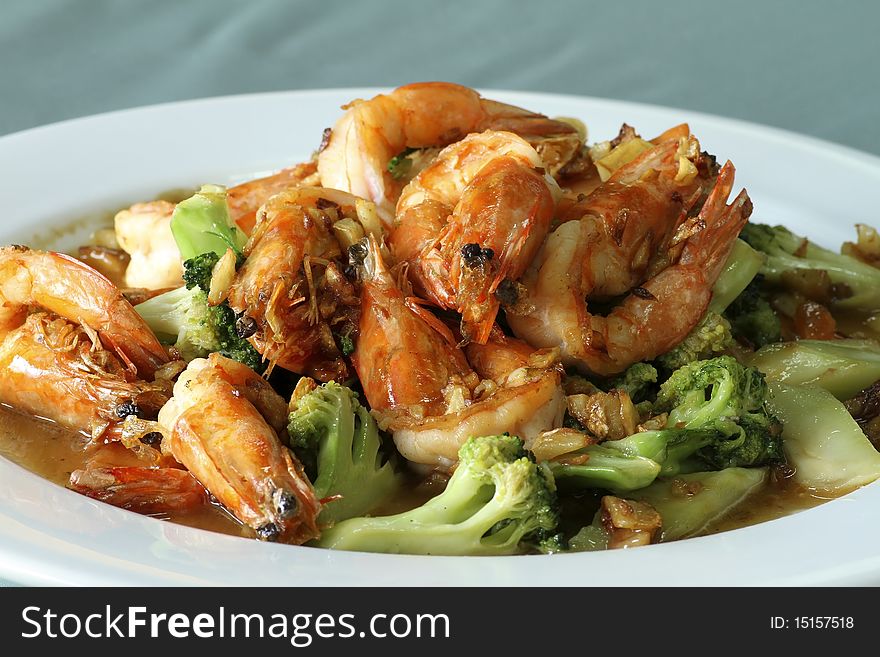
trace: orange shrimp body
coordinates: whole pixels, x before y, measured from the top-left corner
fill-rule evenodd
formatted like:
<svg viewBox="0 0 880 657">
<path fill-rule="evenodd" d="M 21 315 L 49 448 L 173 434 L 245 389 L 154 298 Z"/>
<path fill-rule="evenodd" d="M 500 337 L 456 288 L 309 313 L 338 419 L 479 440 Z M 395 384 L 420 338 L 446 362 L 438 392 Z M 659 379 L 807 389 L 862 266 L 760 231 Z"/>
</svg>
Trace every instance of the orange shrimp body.
<svg viewBox="0 0 880 657">
<path fill-rule="evenodd" d="M 209 496 L 204 487 L 186 470 L 169 467 L 116 466 L 108 467 L 79 469 L 72 473 L 68 485 L 72 490 L 111 505 L 144 514 L 159 514 L 192 510 L 208 504 Z"/>
<path fill-rule="evenodd" d="M 24 324 L 6 335 L 0 343 L 0 400 L 20 411 L 53 420 L 71 429 L 89 434 L 94 438 L 112 439 L 118 435 L 119 425 L 126 415 L 133 414 L 153 419 L 171 395 L 171 382 L 161 379 L 151 382 L 138 380 L 116 356 L 98 344 L 93 344 L 84 330 L 66 320 L 43 313 L 36 313 L 27 317 Z"/>
<path fill-rule="evenodd" d="M 507 318 L 516 335 L 537 346 L 561 348 L 563 363 L 597 375 L 610 375 L 621 371 L 633 363 L 654 358 L 679 343 L 703 316 L 711 297 L 711 290 L 752 207 L 744 190 L 729 207 L 725 204 L 733 186 L 734 168 L 729 162 L 716 174 L 713 160 L 701 153 L 691 137 L 662 143 L 618 170 L 606 183 L 567 210 L 566 221 L 550 234 L 521 282 L 526 291 L 521 313 L 508 313 Z M 628 295 L 605 316 L 589 313 L 586 299 L 609 299 L 621 295 Z M 682 157 L 693 165 L 689 176 L 679 176 L 686 167 Z"/>
<path fill-rule="evenodd" d="M 485 343 L 500 305 L 496 292 L 500 285 L 519 279 L 548 233 L 555 206 L 556 183 L 543 174 L 540 157 L 528 143 L 512 133 L 488 131 L 471 135 L 447 148 L 405 188 L 400 198 L 389 243 L 396 260 L 409 263 L 409 274 L 418 292 L 440 308 L 454 309 L 462 314 L 461 331 L 464 339 Z"/>
<path fill-rule="evenodd" d="M 66 255 L 17 247 L 2 247 L 0 254 L 0 401 L 23 411 L 49 419 L 97 438 L 112 439 L 121 420 L 129 413 L 152 418 L 170 396 L 170 382 L 161 379 L 150 383 L 158 369 L 169 361 L 166 351 L 116 286 L 92 268 Z"/>
<path fill-rule="evenodd" d="M 285 404 L 261 377 L 241 364 L 212 353 L 209 358 L 193 360 L 174 386 L 174 397 L 160 410 L 159 421 L 165 437 L 161 446 L 187 468 L 212 495 L 242 522 L 253 528 L 261 539 L 300 544 L 318 536 L 316 521 L 320 504 L 298 461 L 281 442 L 276 431 L 267 421 L 283 422 Z"/>
<path fill-rule="evenodd" d="M 364 251 L 360 335 L 353 358 L 353 363 L 364 388 L 365 396 L 383 428 L 390 430 L 400 452 L 410 461 L 444 467 L 455 463 L 459 447 L 470 437 L 508 432 L 521 436 L 528 442 L 541 432 L 561 424 L 565 403 L 561 387 L 561 372 L 553 352 L 535 352 L 518 342 L 513 355 L 509 345 L 500 342 L 474 347 L 497 352 L 481 357 L 487 361 L 498 359 L 498 371 L 491 373 L 482 368 L 484 374 L 495 374 L 499 380 L 484 379 L 472 369 L 449 328 L 424 308 L 416 305 L 406 295 L 385 265 L 375 242 L 371 242 Z M 523 367 L 524 349 L 539 357 Z M 502 363 L 518 365 L 516 372 L 501 373 Z"/>
<path fill-rule="evenodd" d="M 344 216 L 354 216 L 354 196 L 335 190 L 304 187 L 276 194 L 259 210 L 257 226 L 244 250 L 247 258 L 237 274 L 228 296 L 229 306 L 253 322 L 253 333 L 248 339 L 271 367 L 278 365 L 287 370 L 310 375 L 322 381 L 346 379 L 349 375 L 346 363 L 332 333 L 353 334 L 357 323 L 358 297 L 353 287 L 342 274 L 341 259 L 343 252 L 333 233 L 333 224 Z"/>
<path fill-rule="evenodd" d="M 534 145 L 552 175 L 577 154 L 582 144 L 576 130 L 570 125 L 527 110 L 485 99 L 472 89 L 456 84 L 441 82 L 426 82 L 407 85 L 368 100 L 356 100 L 344 107 L 347 111 L 334 125 L 329 141 L 318 157 L 318 171 L 323 186 L 347 191 L 374 202 L 381 213 L 390 218 L 405 182 L 394 178 L 387 168 L 390 160 L 408 148 L 418 149 L 447 146 L 474 132 L 498 130 L 516 133 Z"/>
<path fill-rule="evenodd" d="M 12 246 L 0 248 L 0 332 L 6 332 L 20 326 L 31 309 L 40 308 L 56 314 L 97 333 L 106 348 L 117 355 L 124 363 L 134 365 L 140 378 L 151 379 L 158 368 L 170 360 L 167 353 L 147 325 L 114 284 L 95 270 L 72 257 L 59 253 L 38 251 L 23 247 Z"/>
<path fill-rule="evenodd" d="M 244 182 L 228 189 L 227 200 L 231 219 L 250 237 L 255 227 L 259 208 L 273 196 L 286 190 L 308 184 L 314 185 L 317 180 L 317 166 L 315 162 L 311 161 L 289 167 L 269 176 Z"/>
</svg>

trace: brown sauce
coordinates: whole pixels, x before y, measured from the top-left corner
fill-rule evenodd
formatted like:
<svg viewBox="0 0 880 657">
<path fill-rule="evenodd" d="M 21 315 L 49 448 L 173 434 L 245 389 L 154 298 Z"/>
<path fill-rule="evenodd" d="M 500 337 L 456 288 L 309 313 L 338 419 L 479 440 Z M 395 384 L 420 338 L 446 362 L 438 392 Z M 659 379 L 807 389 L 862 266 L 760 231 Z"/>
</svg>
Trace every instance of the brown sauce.
<svg viewBox="0 0 880 657">
<path fill-rule="evenodd" d="M 702 534 L 713 534 L 740 528 L 773 520 L 815 507 L 833 498 L 829 495 L 808 489 L 795 483 L 790 479 L 771 479 L 770 481 L 723 517 L 713 522 Z"/>
<path fill-rule="evenodd" d="M 66 486 L 72 471 L 84 466 L 88 455 L 89 437 L 64 429 L 54 423 L 21 414 L 0 404 L 0 455 L 58 485 Z M 705 533 L 711 534 L 768 521 L 819 505 L 830 498 L 793 484 L 789 479 L 773 480 L 726 516 L 712 525 Z M 210 504 L 193 511 L 160 515 L 155 517 L 188 526 L 238 536 L 253 538 L 254 534 L 218 505 Z M 376 516 L 398 513 L 417 507 L 442 491 L 445 484 L 445 478 L 437 476 L 423 480 L 413 479 L 411 484 L 377 511 Z M 594 510 L 588 499 L 567 500 L 568 512 L 563 512 L 579 524 L 589 524 Z M 572 505 L 585 508 L 586 513 L 580 513 L 572 509 Z"/>
<path fill-rule="evenodd" d="M 0 455 L 58 485 L 66 486 L 72 471 L 84 466 L 87 459 L 89 438 L 81 434 L 65 429 L 50 421 L 24 415 L 0 403 Z M 713 522 L 703 534 L 714 534 L 773 520 L 815 507 L 829 500 L 831 496 L 799 486 L 788 479 L 771 479 L 766 485 L 722 518 Z M 198 510 L 153 516 L 186 526 L 254 539 L 254 533 L 217 504 L 208 504 Z M 373 514 L 385 515 L 403 512 L 418 506 L 443 491 L 445 478 L 437 476 L 425 480 L 413 477 L 407 486 Z M 29 243 L 34 248 L 49 249 L 85 230 L 112 227 L 116 211 L 92 214 L 50 229 L 32 239 Z M 839 333 L 850 337 L 880 340 L 880 311 L 835 311 L 834 315 Z M 588 491 L 581 496 L 563 499 L 561 530 L 576 532 L 578 527 L 591 523 L 599 498 Z M 172 189 L 155 198 L 176 203 L 192 195 L 194 189 Z"/>
<path fill-rule="evenodd" d="M 73 471 L 84 466 L 88 453 L 89 437 L 63 428 L 54 423 L 21 414 L 4 405 L 0 405 L 0 455 L 58 485 L 66 486 Z M 165 514 L 157 517 L 193 527 L 239 536 L 253 536 L 251 530 L 244 526 L 218 505 L 208 504 L 196 510 L 183 513 Z M 117 465 L 127 465 L 123 461 Z"/>
</svg>

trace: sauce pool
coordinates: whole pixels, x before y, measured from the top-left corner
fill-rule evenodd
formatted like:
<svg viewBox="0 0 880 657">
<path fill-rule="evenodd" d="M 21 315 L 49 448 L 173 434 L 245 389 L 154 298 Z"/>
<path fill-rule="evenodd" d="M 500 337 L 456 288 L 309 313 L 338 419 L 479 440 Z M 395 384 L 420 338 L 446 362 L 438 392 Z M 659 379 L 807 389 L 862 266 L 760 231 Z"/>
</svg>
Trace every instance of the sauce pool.
<svg viewBox="0 0 880 657">
<path fill-rule="evenodd" d="M 90 454 L 88 437 L 62 428 L 52 422 L 24 415 L 0 404 L 0 455 L 58 485 L 67 486 L 71 472 L 84 466 Z M 771 479 L 770 483 L 708 528 L 703 534 L 718 533 L 779 518 L 821 504 L 829 499 L 795 484 L 789 479 Z M 154 517 L 192 527 L 237 536 L 253 538 L 255 534 L 217 504 L 208 504 L 196 510 L 186 512 L 162 514 Z M 382 515 L 402 512 L 420 505 L 443 490 L 445 480 L 440 476 L 421 481 L 413 479 L 411 484 L 375 514 Z M 593 513 L 584 515 L 576 513 L 578 521 L 588 525 Z"/>
</svg>

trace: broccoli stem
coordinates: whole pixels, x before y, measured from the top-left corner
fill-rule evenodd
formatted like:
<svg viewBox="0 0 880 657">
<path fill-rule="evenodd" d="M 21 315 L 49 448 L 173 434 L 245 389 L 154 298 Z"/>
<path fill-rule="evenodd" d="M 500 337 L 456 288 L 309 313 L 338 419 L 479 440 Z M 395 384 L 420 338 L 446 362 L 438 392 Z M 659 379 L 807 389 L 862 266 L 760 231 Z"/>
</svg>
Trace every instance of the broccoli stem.
<svg viewBox="0 0 880 657">
<path fill-rule="evenodd" d="M 754 249 L 741 239 L 737 239 L 725 265 L 712 290 L 712 298 L 708 310 L 718 313 L 723 313 L 732 302 L 744 290 L 760 271 L 766 260 L 766 256 Z"/>
<path fill-rule="evenodd" d="M 645 487 L 654 481 L 661 471 L 661 466 L 651 458 L 637 454 L 629 453 L 610 446 L 622 441 L 609 441 L 600 445 L 589 446 L 581 452 L 589 458 L 584 464 L 554 462 L 549 465 L 560 487 L 565 488 L 596 488 L 622 492 L 630 491 Z"/>
<path fill-rule="evenodd" d="M 471 438 L 459 451 L 459 464 L 442 493 L 416 509 L 392 516 L 348 519 L 324 531 L 317 544 L 327 548 L 373 552 L 456 555 L 499 555 L 521 553 L 533 541 L 538 544 L 552 535 L 558 521 L 554 483 L 551 475 L 527 456 L 519 439 L 510 435 Z"/>
<path fill-rule="evenodd" d="M 880 477 L 880 453 L 876 450 L 843 404 L 829 392 L 819 387 L 805 385 L 791 386 L 780 383 L 769 383 L 770 397 L 768 404 L 771 410 L 782 422 L 784 448 L 788 460 L 795 470 L 794 479 L 797 483 L 815 490 L 827 492 L 836 496 L 872 482 Z"/>
<path fill-rule="evenodd" d="M 763 372 L 769 380 L 794 386 L 805 385 L 816 385 L 828 391 L 840 400 L 849 399 L 863 389 L 880 379 L 880 345 L 872 340 L 841 339 L 832 341 L 822 340 L 805 340 L 767 345 L 751 356 L 749 364 Z"/>
<path fill-rule="evenodd" d="M 768 468 L 740 468 L 734 467 L 715 472 L 704 472 L 685 474 L 659 480 L 647 487 L 632 493 L 629 497 L 649 504 L 659 512 L 663 521 L 660 538 L 662 542 L 695 536 L 703 532 L 714 522 L 722 518 L 765 485 L 768 479 Z"/>
</svg>

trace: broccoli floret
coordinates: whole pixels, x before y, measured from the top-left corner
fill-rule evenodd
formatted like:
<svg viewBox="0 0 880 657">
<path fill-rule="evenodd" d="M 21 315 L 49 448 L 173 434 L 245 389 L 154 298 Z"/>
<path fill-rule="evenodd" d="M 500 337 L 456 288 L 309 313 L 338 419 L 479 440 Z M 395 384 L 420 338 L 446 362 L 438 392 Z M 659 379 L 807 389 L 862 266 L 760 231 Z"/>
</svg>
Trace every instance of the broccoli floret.
<svg viewBox="0 0 880 657">
<path fill-rule="evenodd" d="M 770 305 L 763 290 L 761 276 L 759 276 L 731 303 L 725 311 L 724 316 L 730 323 L 732 333 L 735 338 L 748 343 L 756 349 L 781 340 L 781 321 Z"/>
<path fill-rule="evenodd" d="M 184 263 L 184 278 L 187 282 L 187 286 L 161 294 L 134 307 L 156 334 L 175 346 L 186 361 L 216 352 L 238 361 L 261 373 L 265 368 L 261 356 L 247 340 L 239 337 L 236 326 L 238 318 L 226 302 L 213 306 L 208 304 L 206 292 L 202 285 L 207 285 L 204 278 L 206 270 L 209 281 L 211 267 L 207 266 L 212 256 L 216 263 L 217 256 L 212 254 L 188 260 Z"/>
<path fill-rule="evenodd" d="M 656 361 L 665 371 L 672 371 L 694 362 L 710 358 L 729 349 L 734 342 L 730 323 L 717 312 L 710 310 L 704 316 L 697 326 L 675 347 L 668 352 L 658 357 Z"/>
<path fill-rule="evenodd" d="M 229 247 L 240 256 L 247 239 L 243 232 L 231 221 L 228 208 L 226 188 L 218 185 L 203 185 L 199 191 L 191 197 L 177 204 L 171 219 L 171 230 L 184 261 L 209 252 L 222 256 Z"/>
<path fill-rule="evenodd" d="M 607 489 L 619 493 L 641 489 L 650 484 L 659 476 L 669 476 L 681 473 L 742 466 L 758 466 L 783 460 L 781 425 L 767 409 L 768 390 L 762 374 L 757 369 L 744 367 L 729 355 L 695 362 L 676 370 L 661 387 L 652 411 L 669 413 L 665 428 L 639 432 L 625 438 L 587 446 L 548 464 L 561 487 Z"/>
<path fill-rule="evenodd" d="M 198 287 L 206 291 L 210 289 L 210 282 L 214 268 L 220 257 L 212 250 L 189 259 L 184 262 L 183 280 L 187 289 L 192 289 Z"/>
<path fill-rule="evenodd" d="M 334 333 L 337 345 L 341 353 L 345 356 L 351 356 L 354 352 L 356 348 L 355 341 L 350 331 L 343 333 Z"/>
<path fill-rule="evenodd" d="M 623 373 L 610 381 L 609 389 L 616 389 L 625 391 L 633 402 L 639 402 L 648 397 L 658 379 L 658 373 L 656 368 L 648 363 L 640 362 L 632 365 Z"/>
<path fill-rule="evenodd" d="M 300 397 L 290 415 L 288 430 L 292 448 L 303 464 L 319 499 L 337 496 L 341 497 L 328 503 L 321 512 L 318 520 L 323 524 L 331 524 L 353 517 L 368 514 L 389 498 L 400 485 L 400 479 L 390 462 L 384 462 L 381 452 L 382 442 L 376 422 L 367 410 L 358 401 L 355 393 L 350 389 L 330 381 Z"/>
<path fill-rule="evenodd" d="M 880 306 L 880 270 L 853 257 L 832 252 L 819 246 L 781 226 L 747 223 L 740 236 L 754 248 L 766 254 L 767 260 L 761 271 L 769 282 L 775 285 L 790 286 L 798 277 L 791 275 L 806 270 L 825 271 L 834 289 L 822 291 L 821 297 L 814 300 L 844 308 L 875 308 Z"/>
<path fill-rule="evenodd" d="M 731 356 L 722 356 L 692 363 L 677 370 L 662 384 L 654 407 L 655 411 L 668 412 L 667 428 L 657 433 L 699 430 L 702 434 L 709 430 L 714 434 L 711 440 L 694 451 L 695 456 L 713 469 L 743 466 L 756 466 L 783 460 L 781 426 L 776 418 L 767 409 L 768 390 L 763 375 L 757 369 L 743 366 Z M 678 440 L 686 441 L 678 449 L 678 458 L 664 460 L 664 473 L 674 474 L 676 462 L 681 463 L 689 449 L 705 440 L 705 435 L 693 441 L 676 435 Z"/>
<path fill-rule="evenodd" d="M 216 306 L 209 306 L 208 310 L 210 321 L 210 326 L 214 329 L 217 340 L 217 351 L 223 355 L 246 365 L 256 372 L 262 373 L 266 365 L 261 356 L 249 342 L 239 336 L 237 326 L 238 318 L 236 314 L 226 302 Z"/>
<path fill-rule="evenodd" d="M 558 518 L 554 480 L 546 469 L 534 462 L 525 451 L 521 439 L 510 436 L 470 438 L 459 450 L 459 463 L 443 492 L 416 509 L 393 516 L 345 520 L 325 531 L 317 544 L 327 548 L 373 552 L 449 555 L 504 555 L 524 552 L 552 536 L 557 526 Z"/>
<path fill-rule="evenodd" d="M 174 345 L 185 360 L 189 361 L 195 358 L 202 357 L 213 351 L 220 351 L 216 333 L 205 293 L 198 287 L 190 289 L 182 287 L 159 295 L 135 306 L 135 310 L 142 316 L 152 330 L 162 341 Z"/>
</svg>

